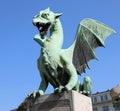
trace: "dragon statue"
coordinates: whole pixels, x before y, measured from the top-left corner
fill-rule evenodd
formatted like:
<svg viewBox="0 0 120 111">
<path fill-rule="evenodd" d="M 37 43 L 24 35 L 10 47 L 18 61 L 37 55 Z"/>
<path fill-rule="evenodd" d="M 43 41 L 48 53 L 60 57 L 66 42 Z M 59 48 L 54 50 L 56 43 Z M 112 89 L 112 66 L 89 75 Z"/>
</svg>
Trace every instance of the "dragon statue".
<svg viewBox="0 0 120 111">
<path fill-rule="evenodd" d="M 40 34 L 35 35 L 34 40 L 41 45 L 41 54 L 37 62 L 41 78 L 41 82 L 38 91 L 31 92 L 34 97 L 38 94 L 40 95 L 44 95 L 45 90 L 46 91 L 48 84 L 49 83 L 53 86 L 55 94 L 60 92 L 74 90 L 86 95 L 89 95 L 91 92 L 91 81 L 89 77 L 85 77 L 84 80 L 83 84 L 80 83 L 78 79 L 78 75 L 80 75 L 84 72 L 86 68 L 89 68 L 88 61 L 92 59 L 97 59 L 97 58 L 94 53 L 96 48 L 102 46 L 104 47 L 104 42 L 107 37 L 116 32 L 102 23 L 92 19 L 87 18 L 81 21 L 78 26 L 74 42 L 73 43 L 70 47 L 66 49 L 62 49 L 63 41 L 63 31 L 61 23 L 59 19 L 59 17 L 63 14 L 61 13 L 55 13 L 50 10 L 50 8 L 47 8 L 47 9 L 40 11 L 40 13 L 34 16 L 33 21 L 34 27 L 35 25 L 38 29 Z M 48 35 L 49 33 L 49 37 L 47 37 Z"/>
</svg>

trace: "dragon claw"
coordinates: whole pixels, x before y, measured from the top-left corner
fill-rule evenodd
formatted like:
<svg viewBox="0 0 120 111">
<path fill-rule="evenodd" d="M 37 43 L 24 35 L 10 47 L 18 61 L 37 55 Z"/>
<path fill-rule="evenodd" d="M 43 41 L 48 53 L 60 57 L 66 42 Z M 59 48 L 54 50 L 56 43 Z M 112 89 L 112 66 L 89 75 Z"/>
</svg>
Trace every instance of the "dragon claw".
<svg viewBox="0 0 120 111">
<path fill-rule="evenodd" d="M 61 86 L 57 88 L 56 88 L 54 92 L 57 93 L 61 93 L 65 91 L 69 92 L 67 91 L 69 90 L 65 87 Z"/>
<path fill-rule="evenodd" d="M 41 95 L 39 91 L 35 91 L 31 92 L 29 95 L 28 93 L 28 97 L 30 97 L 31 99 L 31 97 L 35 98 L 40 96 Z"/>
</svg>

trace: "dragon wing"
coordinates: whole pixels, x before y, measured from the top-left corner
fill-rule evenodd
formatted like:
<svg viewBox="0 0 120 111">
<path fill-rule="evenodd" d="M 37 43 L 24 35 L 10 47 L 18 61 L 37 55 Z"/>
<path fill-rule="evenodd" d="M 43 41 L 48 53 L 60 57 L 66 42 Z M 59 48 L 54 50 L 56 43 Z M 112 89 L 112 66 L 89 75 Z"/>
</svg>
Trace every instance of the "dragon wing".
<svg viewBox="0 0 120 111">
<path fill-rule="evenodd" d="M 80 74 L 86 70 L 84 69 L 89 68 L 88 61 L 92 59 L 97 59 L 95 55 L 95 49 L 100 46 L 103 46 L 104 48 L 104 42 L 106 38 L 110 35 L 115 33 L 115 31 L 114 30 L 99 22 L 95 20 L 91 19 L 86 19 L 82 20 L 78 26 L 78 27 L 75 39 L 73 44 L 67 49 L 64 51 L 66 52 L 70 55 L 73 63 L 79 75 Z"/>
</svg>

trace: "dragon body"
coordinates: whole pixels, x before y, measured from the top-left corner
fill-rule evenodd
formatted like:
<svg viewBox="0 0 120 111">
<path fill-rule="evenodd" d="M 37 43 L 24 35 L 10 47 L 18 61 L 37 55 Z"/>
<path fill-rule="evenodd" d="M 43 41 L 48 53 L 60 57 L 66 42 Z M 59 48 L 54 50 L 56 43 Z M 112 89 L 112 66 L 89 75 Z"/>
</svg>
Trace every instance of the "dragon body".
<svg viewBox="0 0 120 111">
<path fill-rule="evenodd" d="M 48 85 L 48 83 L 51 83 L 54 88 L 55 93 L 56 92 L 61 92 L 67 90 L 67 91 L 71 90 L 75 90 L 82 93 L 86 94 L 90 94 L 91 92 L 91 81 L 89 77 L 84 78 L 84 84 L 80 86 L 80 83 L 78 79 L 78 74 L 80 74 L 84 72 L 87 67 L 89 68 L 88 63 L 89 60 L 96 58 L 95 54 L 94 53 L 95 49 L 99 46 L 104 46 L 104 41 L 106 37 L 114 33 L 115 33 L 115 31 L 101 23 L 95 20 L 91 19 L 85 19 L 79 23 L 74 42 L 73 43 L 68 49 L 62 49 L 63 39 L 63 30 L 59 18 L 62 14 L 56 14 L 53 12 L 48 8 L 48 9 L 43 10 L 33 18 L 33 24 L 38 28 L 39 32 L 34 38 L 35 41 L 41 45 L 41 54 L 37 61 L 40 74 L 41 78 L 41 82 L 38 91 L 34 92 L 34 94 L 38 93 L 41 95 L 43 95 Z M 50 34 L 49 38 L 46 37 L 48 32 L 49 30 Z"/>
</svg>

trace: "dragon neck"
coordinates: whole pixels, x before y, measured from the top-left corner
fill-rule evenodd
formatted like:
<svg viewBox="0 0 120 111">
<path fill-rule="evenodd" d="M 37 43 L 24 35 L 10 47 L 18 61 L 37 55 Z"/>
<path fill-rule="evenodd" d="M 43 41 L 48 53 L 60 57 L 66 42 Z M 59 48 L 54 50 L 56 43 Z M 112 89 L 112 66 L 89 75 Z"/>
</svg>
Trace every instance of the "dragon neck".
<svg viewBox="0 0 120 111">
<path fill-rule="evenodd" d="M 54 42 L 55 45 L 59 48 L 61 48 L 63 43 L 63 31 L 61 23 L 59 19 L 56 19 L 55 25 L 54 23 L 50 29 L 50 39 L 53 43 Z"/>
</svg>

